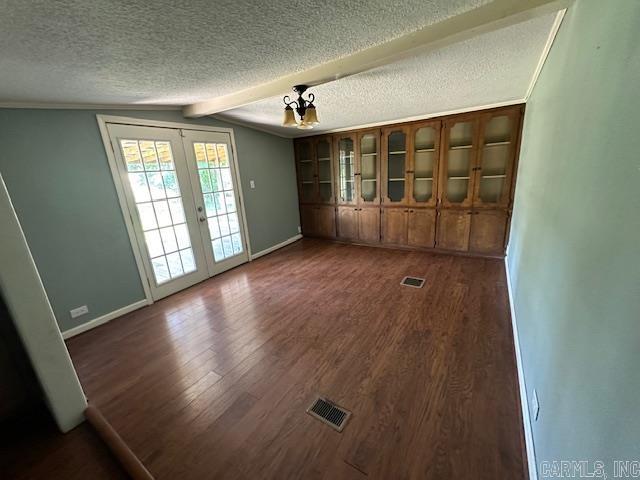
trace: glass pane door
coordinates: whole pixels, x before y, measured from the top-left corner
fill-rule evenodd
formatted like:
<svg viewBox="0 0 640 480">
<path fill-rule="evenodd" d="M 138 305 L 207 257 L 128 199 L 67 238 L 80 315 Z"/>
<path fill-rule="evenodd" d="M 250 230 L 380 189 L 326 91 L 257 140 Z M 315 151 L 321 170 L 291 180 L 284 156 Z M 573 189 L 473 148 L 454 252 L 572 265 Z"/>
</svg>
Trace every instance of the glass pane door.
<svg viewBox="0 0 640 480">
<path fill-rule="evenodd" d="M 368 133 L 360 136 L 359 154 L 360 158 L 360 192 L 361 202 L 368 203 L 376 203 L 378 196 L 378 133 Z"/>
<path fill-rule="evenodd" d="M 405 195 L 406 148 L 406 133 L 401 130 L 391 132 L 387 134 L 386 169 L 387 177 L 387 198 L 389 202 L 400 202 L 404 201 Z"/>
<path fill-rule="evenodd" d="M 429 203 L 432 199 L 434 195 L 434 180 L 435 164 L 437 156 L 436 147 L 438 130 L 432 126 L 426 126 L 417 129 L 414 134 L 413 169 L 413 189 L 412 191 L 413 203 Z"/>
<path fill-rule="evenodd" d="M 177 130 L 121 125 L 109 125 L 109 131 L 125 193 L 137 240 L 144 257 L 143 261 L 150 285 L 152 297 L 158 299 L 182 289 L 208 277 L 207 268 L 194 210 L 192 193 L 179 134 Z"/>
<path fill-rule="evenodd" d="M 355 200 L 355 165 L 354 142 L 352 138 L 348 137 L 338 139 L 338 175 L 339 203 L 353 204 Z"/>
<path fill-rule="evenodd" d="M 481 203 L 499 204 L 508 188 L 508 168 L 510 163 L 512 148 L 513 117 L 506 115 L 499 115 L 491 118 L 484 126 L 484 130 L 479 173 L 479 183 L 477 197 Z"/>
<path fill-rule="evenodd" d="M 229 134 L 200 131 L 183 131 L 183 139 L 195 192 L 195 202 L 204 245 L 211 274 L 213 275 L 248 261 L 248 254 L 245 242 L 244 224 L 239 206 L 237 176 L 233 159 Z"/>
<path fill-rule="evenodd" d="M 333 203 L 332 173 L 331 152 L 331 143 L 329 138 L 322 138 L 316 141 L 316 154 L 318 169 L 318 178 L 319 198 L 321 203 Z"/>
<path fill-rule="evenodd" d="M 468 202 L 472 168 L 474 163 L 474 147 L 473 142 L 475 130 L 475 122 L 470 121 L 456 123 L 449 129 L 448 138 L 448 146 L 446 162 L 445 183 L 445 201 L 449 204 L 463 204 Z"/>
<path fill-rule="evenodd" d="M 297 143 L 298 171 L 300 182 L 300 192 L 301 202 L 315 202 L 315 174 L 311 143 L 308 139 Z"/>
</svg>

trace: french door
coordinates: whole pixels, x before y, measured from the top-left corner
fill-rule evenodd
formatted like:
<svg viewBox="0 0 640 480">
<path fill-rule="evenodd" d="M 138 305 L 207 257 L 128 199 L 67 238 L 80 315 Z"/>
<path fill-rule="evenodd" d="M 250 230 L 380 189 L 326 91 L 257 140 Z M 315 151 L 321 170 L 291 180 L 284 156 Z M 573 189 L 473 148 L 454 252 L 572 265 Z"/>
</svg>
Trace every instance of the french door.
<svg viewBox="0 0 640 480">
<path fill-rule="evenodd" d="M 109 134 L 134 231 L 152 298 L 156 300 L 176 292 L 248 260 L 243 219 L 242 220 L 230 134 L 117 124 L 107 124 Z"/>
</svg>

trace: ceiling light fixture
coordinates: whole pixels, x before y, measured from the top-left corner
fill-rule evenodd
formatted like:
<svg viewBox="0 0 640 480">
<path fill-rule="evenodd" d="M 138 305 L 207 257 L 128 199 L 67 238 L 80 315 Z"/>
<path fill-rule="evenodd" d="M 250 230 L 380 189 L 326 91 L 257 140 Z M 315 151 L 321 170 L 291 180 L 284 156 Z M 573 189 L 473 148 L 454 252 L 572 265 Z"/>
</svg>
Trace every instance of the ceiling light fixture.
<svg viewBox="0 0 640 480">
<path fill-rule="evenodd" d="M 284 112 L 283 126 L 292 127 L 296 127 L 300 129 L 311 129 L 315 125 L 319 124 L 315 107 L 313 103 L 315 97 L 313 93 L 308 93 L 308 100 L 305 100 L 302 96 L 309 87 L 305 85 L 295 85 L 292 90 L 298 95 L 297 100 L 291 100 L 289 96 L 284 96 L 283 100 L 286 106 Z M 295 110 L 301 118 L 298 122 L 296 119 L 294 110 L 291 105 L 295 105 Z"/>
</svg>

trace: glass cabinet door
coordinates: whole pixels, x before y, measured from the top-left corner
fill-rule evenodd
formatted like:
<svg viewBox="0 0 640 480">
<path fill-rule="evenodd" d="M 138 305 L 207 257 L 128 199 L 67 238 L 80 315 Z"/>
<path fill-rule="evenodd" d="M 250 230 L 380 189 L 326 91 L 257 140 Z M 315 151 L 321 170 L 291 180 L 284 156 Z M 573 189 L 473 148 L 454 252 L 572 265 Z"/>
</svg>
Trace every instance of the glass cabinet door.
<svg viewBox="0 0 640 480">
<path fill-rule="evenodd" d="M 379 131 L 372 131 L 370 132 L 363 132 L 358 135 L 359 147 L 359 203 L 368 203 L 375 204 L 379 203 Z"/>
<path fill-rule="evenodd" d="M 440 126 L 438 122 L 434 123 L 418 125 L 412 128 L 413 149 L 412 162 L 412 177 L 411 204 L 435 204 L 436 194 L 437 170 L 437 166 Z"/>
<path fill-rule="evenodd" d="M 471 204 L 472 172 L 475 165 L 475 150 L 474 139 L 477 128 L 477 120 L 471 119 L 467 121 L 460 121 L 447 124 L 446 145 L 443 178 L 443 191 L 442 200 L 444 205 L 451 206 L 467 206 Z"/>
<path fill-rule="evenodd" d="M 333 203 L 332 167 L 331 142 L 329 137 L 322 137 L 317 140 L 315 144 L 318 173 L 318 180 L 319 202 L 322 203 Z"/>
<path fill-rule="evenodd" d="M 407 164 L 407 132 L 405 128 L 394 129 L 386 130 L 384 135 L 385 141 L 385 187 L 386 193 L 384 203 L 401 203 L 405 201 L 406 176 Z"/>
<path fill-rule="evenodd" d="M 352 204 L 356 203 L 355 164 L 355 143 L 352 136 L 337 137 L 337 175 L 338 203 L 345 204 Z"/>
<path fill-rule="evenodd" d="M 316 201 L 315 166 L 313 159 L 312 145 L 310 140 L 301 140 L 297 142 L 297 154 L 298 176 L 300 201 L 303 203 L 312 203 Z"/>
<path fill-rule="evenodd" d="M 487 205 L 507 205 L 509 200 L 510 182 L 515 152 L 515 143 L 514 134 L 518 119 L 517 113 L 507 113 L 494 115 L 484 117 L 482 124 L 481 146 L 479 154 L 479 164 L 477 170 L 474 204 Z"/>
</svg>

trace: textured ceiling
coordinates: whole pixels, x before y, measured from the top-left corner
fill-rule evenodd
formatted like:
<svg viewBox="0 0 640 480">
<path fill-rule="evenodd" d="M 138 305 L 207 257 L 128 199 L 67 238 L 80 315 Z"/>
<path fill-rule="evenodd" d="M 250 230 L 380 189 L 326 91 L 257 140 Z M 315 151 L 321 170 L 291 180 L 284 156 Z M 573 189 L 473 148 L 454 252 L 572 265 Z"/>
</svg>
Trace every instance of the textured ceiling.
<svg viewBox="0 0 640 480">
<path fill-rule="evenodd" d="M 259 84 L 381 43 L 484 4 L 487 0 L 324 0 L 282 0 L 275 2 L 255 0 L 222 0 L 214 2 L 203 0 L 0 0 L 0 102 L 185 105 Z"/>
<path fill-rule="evenodd" d="M 389 122 L 414 116 L 423 116 L 505 102 L 520 100 L 524 98 L 556 17 L 552 14 L 485 34 L 444 48 L 313 88 L 320 124 L 312 131 L 281 127 L 283 103 L 279 96 L 225 112 L 218 117 L 269 127 L 287 136 L 303 136 L 322 131 L 344 128 L 378 122 Z"/>
</svg>

